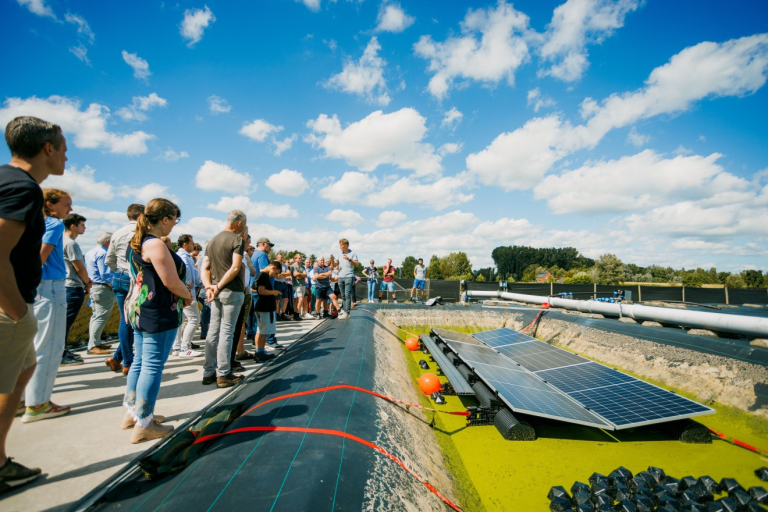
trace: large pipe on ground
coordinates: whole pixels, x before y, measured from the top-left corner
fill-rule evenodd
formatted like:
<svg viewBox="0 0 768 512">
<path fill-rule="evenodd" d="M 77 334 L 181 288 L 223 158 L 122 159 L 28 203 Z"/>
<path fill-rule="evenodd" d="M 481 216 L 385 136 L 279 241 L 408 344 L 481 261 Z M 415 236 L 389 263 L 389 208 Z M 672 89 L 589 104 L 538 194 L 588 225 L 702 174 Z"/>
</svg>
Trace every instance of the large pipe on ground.
<svg viewBox="0 0 768 512">
<path fill-rule="evenodd" d="M 551 296 L 547 297 L 497 291 L 478 291 L 466 290 L 466 298 L 500 298 L 522 302 L 538 304 L 549 303 L 551 306 L 588 313 L 600 314 L 613 317 L 627 317 L 639 321 L 653 321 L 661 323 L 742 335 L 754 338 L 768 337 L 768 318 L 764 318 L 708 312 L 683 310 L 634 304 L 612 303 L 566 299 Z"/>
</svg>

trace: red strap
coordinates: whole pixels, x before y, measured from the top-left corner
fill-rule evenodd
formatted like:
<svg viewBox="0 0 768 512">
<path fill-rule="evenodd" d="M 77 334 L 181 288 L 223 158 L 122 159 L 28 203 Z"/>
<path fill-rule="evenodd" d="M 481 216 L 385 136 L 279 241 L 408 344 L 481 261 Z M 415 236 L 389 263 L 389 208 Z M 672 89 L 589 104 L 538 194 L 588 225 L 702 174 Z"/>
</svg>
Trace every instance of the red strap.
<svg viewBox="0 0 768 512">
<path fill-rule="evenodd" d="M 756 447 L 736 439 L 728 437 L 725 434 L 708 427 L 709 430 L 718 437 L 730 443 L 735 445 L 749 450 L 756 453 L 763 455 L 768 455 L 768 452 L 762 450 Z"/>
<path fill-rule="evenodd" d="M 453 509 L 459 512 L 464 512 L 460 508 L 443 495 L 428 482 L 422 479 L 419 475 L 409 468 L 400 460 L 393 455 L 377 445 L 361 438 L 348 433 L 336 430 L 298 427 L 258 426 L 254 427 L 246 427 L 232 430 L 228 432 L 204 436 L 196 440 L 193 444 L 196 444 L 222 437 L 227 435 L 245 432 L 272 431 L 293 432 L 330 435 L 345 438 L 357 442 L 375 450 L 392 460 L 409 473 L 418 481 Z"/>
<path fill-rule="evenodd" d="M 372 391 L 358 387 L 349 385 L 337 385 L 296 393 L 283 395 L 258 403 L 246 411 L 243 415 L 247 414 L 256 409 L 269 403 L 296 397 L 309 395 L 329 391 L 344 389 L 349 389 L 369 394 L 376 397 L 395 403 L 403 404 L 407 406 L 429 411 L 453 415 L 469 417 L 470 413 L 466 411 L 444 411 L 428 408 L 417 404 L 413 404 Z"/>
<path fill-rule="evenodd" d="M 522 332 L 523 334 L 527 333 L 530 328 L 534 325 L 537 320 L 542 314 L 544 311 L 545 310 L 541 310 L 534 319 Z"/>
</svg>

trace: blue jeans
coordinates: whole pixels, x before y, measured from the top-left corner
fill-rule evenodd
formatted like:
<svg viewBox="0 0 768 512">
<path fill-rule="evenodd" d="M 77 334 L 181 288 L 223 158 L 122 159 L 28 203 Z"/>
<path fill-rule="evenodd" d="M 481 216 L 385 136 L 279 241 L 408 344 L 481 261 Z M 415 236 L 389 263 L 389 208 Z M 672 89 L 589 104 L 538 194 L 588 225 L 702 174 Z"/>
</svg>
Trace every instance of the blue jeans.
<svg viewBox="0 0 768 512">
<path fill-rule="evenodd" d="M 68 339 L 69 332 L 80 311 L 84 301 L 85 296 L 85 292 L 84 288 L 74 287 L 65 287 L 67 308 L 65 336 L 65 346 Z"/>
<path fill-rule="evenodd" d="M 132 326 L 125 321 L 124 306 L 125 301 L 130 289 L 130 274 L 126 271 L 118 271 L 113 275 L 112 286 L 117 301 L 119 312 L 119 329 L 118 333 L 119 341 L 119 346 L 112 357 L 117 361 L 123 363 L 124 367 L 130 367 L 134 359 L 134 332 Z"/>
<path fill-rule="evenodd" d="M 367 281 L 368 291 L 368 300 L 369 302 L 373 302 L 375 298 L 375 294 L 377 282 L 375 281 Z"/>
<path fill-rule="evenodd" d="M 354 286 L 355 279 L 354 275 L 349 277 L 340 277 L 338 282 L 342 298 L 342 306 L 345 312 L 349 313 L 351 310 L 351 299 L 352 289 Z"/>
<path fill-rule="evenodd" d="M 135 357 L 128 373 L 126 391 L 123 404 L 133 415 L 142 428 L 147 426 L 152 419 L 162 377 L 163 368 L 169 356 L 178 329 L 174 328 L 163 332 L 152 334 L 140 331 L 134 331 L 134 337 Z"/>
<path fill-rule="evenodd" d="M 255 304 L 258 299 L 258 295 L 252 293 L 251 298 L 252 304 L 249 313 L 247 321 L 246 330 L 246 337 L 252 338 L 255 337 L 257 324 L 256 322 L 255 309 Z"/>
</svg>

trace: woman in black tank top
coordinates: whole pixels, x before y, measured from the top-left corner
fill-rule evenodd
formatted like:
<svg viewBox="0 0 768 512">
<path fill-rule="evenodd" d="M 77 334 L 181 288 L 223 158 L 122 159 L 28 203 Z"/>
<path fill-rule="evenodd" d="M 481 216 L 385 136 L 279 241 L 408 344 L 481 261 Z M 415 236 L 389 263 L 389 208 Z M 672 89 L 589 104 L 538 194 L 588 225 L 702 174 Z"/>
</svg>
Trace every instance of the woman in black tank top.
<svg viewBox="0 0 768 512">
<path fill-rule="evenodd" d="M 169 234 L 180 218 L 180 211 L 174 203 L 164 199 L 153 199 L 147 205 L 144 213 L 138 218 L 135 235 L 127 251 L 127 258 L 130 264 L 131 289 L 125 302 L 125 319 L 134 327 L 134 347 L 135 357 L 127 377 L 127 388 L 123 403 L 127 410 L 121 426 L 125 429 L 133 427 L 131 442 L 137 443 L 166 436 L 174 427 L 162 425 L 163 417 L 154 415 L 154 407 L 159 391 L 164 365 L 170 353 L 182 316 L 182 309 L 193 301 L 193 297 L 185 282 L 185 266 L 180 258 L 170 250 L 160 238 Z"/>
</svg>

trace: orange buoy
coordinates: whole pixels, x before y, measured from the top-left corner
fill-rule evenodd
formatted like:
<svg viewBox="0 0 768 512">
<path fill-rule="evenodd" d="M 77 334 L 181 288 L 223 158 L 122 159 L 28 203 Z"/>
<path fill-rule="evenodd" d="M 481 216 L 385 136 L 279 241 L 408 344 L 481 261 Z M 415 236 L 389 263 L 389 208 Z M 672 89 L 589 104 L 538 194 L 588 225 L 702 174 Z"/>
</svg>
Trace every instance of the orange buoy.
<svg viewBox="0 0 768 512">
<path fill-rule="evenodd" d="M 418 379 L 419 388 L 422 392 L 427 395 L 431 395 L 433 393 L 442 389 L 442 386 L 437 376 L 431 373 L 427 373 L 423 375 Z"/>
<path fill-rule="evenodd" d="M 407 348 L 412 351 L 418 350 L 420 346 L 419 341 L 417 338 L 411 338 L 413 337 L 406 339 L 405 343 L 406 347 Z"/>
</svg>

